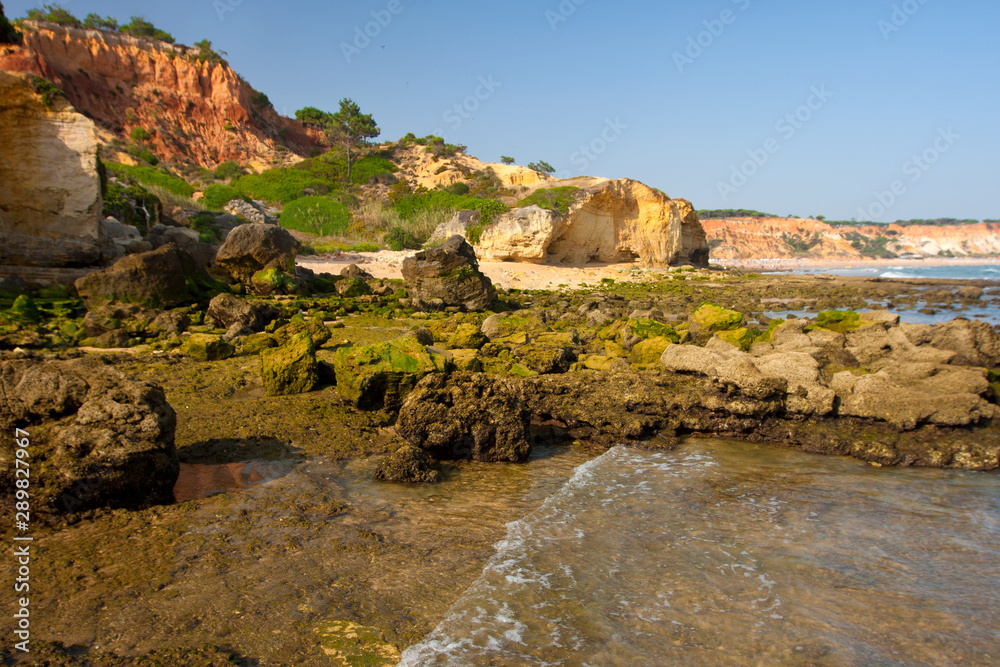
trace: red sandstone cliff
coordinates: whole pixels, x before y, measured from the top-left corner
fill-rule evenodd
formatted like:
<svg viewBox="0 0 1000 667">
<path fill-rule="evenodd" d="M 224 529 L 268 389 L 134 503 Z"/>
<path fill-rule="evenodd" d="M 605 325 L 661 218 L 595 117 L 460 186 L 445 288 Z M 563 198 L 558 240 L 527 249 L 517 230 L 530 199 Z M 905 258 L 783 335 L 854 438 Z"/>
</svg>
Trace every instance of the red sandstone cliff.
<svg viewBox="0 0 1000 667">
<path fill-rule="evenodd" d="M 0 70 L 31 73 L 45 77 L 60 87 L 75 108 L 92 119 L 100 128 L 127 142 L 133 129 L 140 126 L 152 136 L 145 144 L 162 160 L 212 167 L 229 159 L 259 168 L 286 163 L 298 156 L 307 156 L 322 142 L 322 133 L 304 128 L 300 122 L 279 116 L 269 104 L 262 103 L 255 90 L 224 62 L 198 61 L 199 49 L 105 31 L 69 28 L 47 23 L 25 21 L 22 46 L 0 46 Z"/>
</svg>

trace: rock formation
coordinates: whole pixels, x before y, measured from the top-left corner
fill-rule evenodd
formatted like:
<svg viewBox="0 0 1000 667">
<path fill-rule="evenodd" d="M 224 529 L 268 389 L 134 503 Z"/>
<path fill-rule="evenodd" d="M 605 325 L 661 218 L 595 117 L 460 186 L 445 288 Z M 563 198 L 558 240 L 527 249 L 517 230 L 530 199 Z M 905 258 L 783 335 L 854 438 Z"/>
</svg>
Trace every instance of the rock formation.
<svg viewBox="0 0 1000 667">
<path fill-rule="evenodd" d="M 227 275 L 232 281 L 253 288 L 255 273 L 271 269 L 293 275 L 295 269 L 294 262 L 300 243 L 284 229 L 275 225 L 265 224 L 244 224 L 236 227 L 228 236 L 216 254 L 215 263 L 217 270 Z"/>
<path fill-rule="evenodd" d="M 157 308 L 174 307 L 198 297 L 197 289 L 207 287 L 211 281 L 188 252 L 168 243 L 155 250 L 126 256 L 110 267 L 91 273 L 76 280 L 77 291 L 89 309 L 110 303 L 132 303 Z"/>
<path fill-rule="evenodd" d="M 62 97 L 54 96 L 48 105 L 28 76 L 0 71 L 0 193 L 0 276 L 18 275 L 30 281 L 43 282 L 70 282 L 101 262 L 104 241 L 101 193 L 97 162 L 97 142 L 93 122 L 76 111 Z"/>
<path fill-rule="evenodd" d="M 671 199 L 661 192 L 629 178 L 601 183 L 579 191 L 565 217 L 536 207 L 517 209 L 502 216 L 482 234 L 479 249 L 483 260 L 545 262 L 581 265 L 592 261 L 613 263 L 637 261 L 646 266 L 694 265 L 707 267 L 708 249 L 704 231 L 691 204 L 685 200 Z"/>
<path fill-rule="evenodd" d="M 491 280 L 480 272 L 475 251 L 462 237 L 455 235 L 440 246 L 420 252 L 404 260 L 402 267 L 404 283 L 413 300 L 414 307 L 422 308 L 452 306 L 471 311 L 480 311 L 486 309 L 496 296 Z"/>
</svg>

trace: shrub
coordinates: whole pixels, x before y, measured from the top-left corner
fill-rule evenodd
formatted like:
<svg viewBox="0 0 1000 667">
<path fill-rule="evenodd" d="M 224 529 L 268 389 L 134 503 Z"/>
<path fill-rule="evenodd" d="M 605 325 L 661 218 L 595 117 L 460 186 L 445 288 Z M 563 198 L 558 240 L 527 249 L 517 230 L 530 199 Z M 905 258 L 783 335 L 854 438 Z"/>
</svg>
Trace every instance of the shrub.
<svg viewBox="0 0 1000 667">
<path fill-rule="evenodd" d="M 89 29 L 105 30 L 110 31 L 118 31 L 119 26 L 117 20 L 111 17 L 102 17 L 95 13 L 90 13 L 84 18 L 83 26 Z"/>
<path fill-rule="evenodd" d="M 157 165 L 159 161 L 156 155 L 152 153 L 149 149 L 138 145 L 132 144 L 127 147 L 128 154 L 153 166 Z"/>
<path fill-rule="evenodd" d="M 505 156 L 501 156 L 500 160 L 502 164 L 508 165 L 512 165 L 515 161 L 513 157 Z"/>
<path fill-rule="evenodd" d="M 568 186 L 537 190 L 531 195 L 519 201 L 515 206 L 519 208 L 534 205 L 547 210 L 552 210 L 561 215 L 566 215 L 575 198 L 575 194 L 578 190 L 578 187 Z"/>
<path fill-rule="evenodd" d="M 317 177 L 309 171 L 298 168 L 279 168 L 270 170 L 257 174 L 250 174 L 239 177 L 231 182 L 231 186 L 237 189 L 240 194 L 256 199 L 260 199 L 272 202 L 288 203 L 300 197 L 303 189 L 315 183 Z"/>
<path fill-rule="evenodd" d="M 140 185 L 136 184 L 124 185 L 120 183 L 108 183 L 103 200 L 103 216 L 113 216 L 122 223 L 136 226 L 144 235 L 148 230 L 148 223 L 157 216 L 157 212 L 161 206 L 159 199 Z"/>
<path fill-rule="evenodd" d="M 453 194 L 462 196 L 468 194 L 470 190 L 469 186 L 465 182 L 461 181 L 457 181 L 447 188 L 447 191 Z"/>
<path fill-rule="evenodd" d="M 385 172 L 395 173 L 399 168 L 387 158 L 379 156 L 368 156 L 360 159 L 353 163 L 351 173 L 351 182 L 358 184 L 362 184 L 369 183 L 371 179 L 376 177 Z"/>
<path fill-rule="evenodd" d="M 2 3 L 0 3 L 0 44 L 18 44 L 21 42 L 21 38 L 20 34 L 7 19 L 3 10 Z"/>
<path fill-rule="evenodd" d="M 213 173 L 214 176 L 219 179 L 230 179 L 241 176 L 246 173 L 245 169 L 235 161 L 230 160 L 222 163 L 216 167 Z"/>
<path fill-rule="evenodd" d="M 137 143 L 147 141 L 152 138 L 148 131 L 141 127 L 136 127 L 130 132 L 130 137 L 133 141 Z"/>
<path fill-rule="evenodd" d="M 394 206 L 404 220 L 410 219 L 422 211 L 460 210 L 467 209 L 476 210 L 480 212 L 483 224 L 489 224 L 495 215 L 508 211 L 508 207 L 499 200 L 485 199 L 477 197 L 455 195 L 449 192 L 440 190 L 426 193 L 410 195 L 403 198 Z"/>
<path fill-rule="evenodd" d="M 132 16 L 129 24 L 121 25 L 120 32 L 137 37 L 149 38 L 158 40 L 169 43 L 174 43 L 174 37 L 168 33 L 157 28 L 153 24 L 141 17 Z"/>
<path fill-rule="evenodd" d="M 339 235 L 344 233 L 350 225 L 351 217 L 349 212 L 344 205 L 329 198 L 314 196 L 300 198 L 286 205 L 280 217 L 280 223 L 282 227 L 321 236 Z"/>
<path fill-rule="evenodd" d="M 254 94 L 251 100 L 251 104 L 261 109 L 265 109 L 274 106 L 266 94 L 260 91 L 254 90 Z"/>
<path fill-rule="evenodd" d="M 51 109 L 54 105 L 56 97 L 61 97 L 65 98 L 65 93 L 53 83 L 43 77 L 35 76 L 30 81 L 32 86 L 37 94 L 41 95 L 43 104 L 46 108 Z"/>
<path fill-rule="evenodd" d="M 539 162 L 533 162 L 528 164 L 528 168 L 541 173 L 551 173 L 555 172 L 555 168 L 545 161 L 541 160 Z"/>
<path fill-rule="evenodd" d="M 207 212 L 202 212 L 194 216 L 190 221 L 190 228 L 199 232 L 200 240 L 207 243 L 215 243 L 219 240 L 219 231 L 215 224 L 215 216 Z"/>
<path fill-rule="evenodd" d="M 212 49 L 212 41 L 205 39 L 193 44 L 200 49 L 196 59 L 201 63 L 209 62 L 216 63 L 221 63 L 225 64 L 226 62 L 220 53 Z"/>
<path fill-rule="evenodd" d="M 314 107 L 305 107 L 295 112 L 295 118 L 301 122 L 321 125 L 325 126 L 333 122 L 333 114 Z"/>
<path fill-rule="evenodd" d="M 132 182 L 138 182 L 145 186 L 157 186 L 183 197 L 190 199 L 195 191 L 194 187 L 185 181 L 163 171 L 143 166 L 135 166 L 113 163 L 105 163 L 105 168 L 119 178 Z"/>
<path fill-rule="evenodd" d="M 420 249 L 422 245 L 420 241 L 412 234 L 408 231 L 400 227 L 394 227 L 387 232 L 384 240 L 391 250 L 398 251 L 409 249 Z"/>
<path fill-rule="evenodd" d="M 211 184 L 204 191 L 204 197 L 203 201 L 205 205 L 209 210 L 218 211 L 222 210 L 226 203 L 234 199 L 238 199 L 242 198 L 240 192 L 233 187 L 228 185 L 216 184 Z"/>
<path fill-rule="evenodd" d="M 30 9 L 27 13 L 27 18 L 31 20 L 43 21 L 76 28 L 84 27 L 81 21 L 74 16 L 67 10 L 63 8 L 58 4 L 50 5 L 45 3 L 41 9 Z"/>
</svg>

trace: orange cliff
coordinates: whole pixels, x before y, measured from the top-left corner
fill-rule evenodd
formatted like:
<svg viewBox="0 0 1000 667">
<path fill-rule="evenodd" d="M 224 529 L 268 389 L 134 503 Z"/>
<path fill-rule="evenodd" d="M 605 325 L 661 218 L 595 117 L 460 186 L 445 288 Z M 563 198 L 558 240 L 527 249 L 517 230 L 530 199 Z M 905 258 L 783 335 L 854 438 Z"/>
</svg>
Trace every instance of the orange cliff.
<svg viewBox="0 0 1000 667">
<path fill-rule="evenodd" d="M 821 260 L 858 261 L 866 258 L 857 246 L 864 247 L 865 243 L 883 241 L 885 249 L 897 255 L 911 255 L 927 257 L 948 256 L 967 257 L 1000 255 L 1000 225 L 993 223 L 934 225 L 885 225 L 833 226 L 815 219 L 778 218 L 701 219 L 710 246 L 712 259 L 727 260 L 783 259 L 803 258 Z"/>
<path fill-rule="evenodd" d="M 0 46 L 0 70 L 29 73 L 47 78 L 61 88 L 75 108 L 93 120 L 106 133 L 127 142 L 134 128 L 142 128 L 152 136 L 143 143 L 162 160 L 212 167 L 229 159 L 261 169 L 294 161 L 322 145 L 324 135 L 278 113 L 225 62 L 198 60 L 199 49 L 107 31 L 71 28 L 43 22 L 24 21 L 22 46 Z"/>
</svg>

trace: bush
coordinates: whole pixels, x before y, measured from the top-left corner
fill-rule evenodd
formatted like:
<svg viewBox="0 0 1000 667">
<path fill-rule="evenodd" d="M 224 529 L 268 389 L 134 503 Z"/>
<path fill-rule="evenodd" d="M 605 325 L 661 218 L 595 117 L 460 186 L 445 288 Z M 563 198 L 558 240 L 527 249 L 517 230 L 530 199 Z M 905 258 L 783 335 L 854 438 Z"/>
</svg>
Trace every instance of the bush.
<svg viewBox="0 0 1000 667">
<path fill-rule="evenodd" d="M 245 174 L 246 172 L 244 168 L 234 161 L 230 160 L 222 163 L 216 167 L 213 173 L 214 176 L 219 179 L 231 179 Z"/>
<path fill-rule="evenodd" d="M 468 194 L 470 190 L 469 186 L 465 182 L 457 181 L 447 188 L 447 191 L 455 195 L 459 195 L 460 196 Z"/>
<path fill-rule="evenodd" d="M 0 3 L 0 44 L 18 44 L 21 42 L 21 38 L 20 34 L 7 19 L 3 10 L 2 3 Z"/>
<path fill-rule="evenodd" d="M 119 178 L 132 182 L 138 182 L 145 186 L 158 186 L 175 194 L 190 199 L 193 195 L 195 188 L 183 180 L 163 171 L 143 166 L 133 166 L 114 163 L 105 163 L 105 168 Z"/>
<path fill-rule="evenodd" d="M 513 157 L 507 156 L 501 156 L 500 160 L 502 164 L 507 165 L 513 165 L 515 161 Z"/>
<path fill-rule="evenodd" d="M 111 17 L 102 17 L 95 13 L 89 13 L 84 20 L 83 26 L 89 29 L 105 30 L 117 32 L 119 28 L 118 21 Z"/>
<path fill-rule="evenodd" d="M 344 205 L 329 198 L 313 196 L 298 199 L 287 204 L 280 217 L 280 225 L 285 228 L 313 234 L 320 236 L 340 235 L 347 231 L 350 225 L 351 219 L 350 213 Z"/>
<path fill-rule="evenodd" d="M 120 32 L 137 37 L 149 38 L 158 40 L 169 43 L 174 43 L 174 37 L 168 33 L 157 28 L 151 23 L 147 21 L 142 17 L 132 16 L 130 23 L 120 26 Z"/>
<path fill-rule="evenodd" d="M 157 212 L 161 207 L 161 203 L 157 197 L 138 184 L 124 185 L 120 183 L 108 183 L 103 200 L 103 215 L 113 217 L 125 224 L 134 225 L 144 234 L 148 231 L 148 223 L 157 216 Z"/>
<path fill-rule="evenodd" d="M 540 173 L 551 173 L 555 172 L 555 168 L 545 161 L 541 160 L 537 162 L 533 162 L 528 164 L 528 168 Z"/>
<path fill-rule="evenodd" d="M 153 166 L 156 166 L 159 162 L 158 157 L 147 148 L 134 144 L 132 144 L 127 147 L 128 154 Z"/>
<path fill-rule="evenodd" d="M 30 81 L 36 93 L 42 97 L 42 102 L 46 108 L 51 109 L 54 105 L 56 97 L 61 97 L 65 98 L 65 93 L 53 83 L 43 77 L 33 76 Z"/>
<path fill-rule="evenodd" d="M 220 63 L 226 63 L 221 54 L 212 49 L 212 41 L 205 39 L 193 44 L 200 49 L 196 59 L 201 63 L 209 62 Z"/>
<path fill-rule="evenodd" d="M 242 199 L 240 192 L 231 186 L 219 184 L 212 184 L 205 189 L 203 202 L 209 210 L 218 211 L 222 211 L 225 204 L 234 199 Z"/>
<path fill-rule="evenodd" d="M 295 118 L 301 122 L 321 125 L 325 126 L 333 122 L 333 114 L 314 107 L 305 107 L 295 112 Z"/>
<path fill-rule="evenodd" d="M 316 179 L 315 175 L 309 171 L 298 168 L 280 168 L 266 171 L 259 174 L 250 174 L 239 177 L 231 182 L 231 186 L 237 189 L 240 194 L 256 199 L 260 199 L 272 202 L 288 203 L 300 197 L 303 189 L 315 183 Z"/>
<path fill-rule="evenodd" d="M 409 249 L 420 249 L 422 246 L 421 242 L 412 234 L 408 231 L 400 227 L 394 227 L 387 232 L 384 240 L 391 250 L 398 251 Z"/>
<path fill-rule="evenodd" d="M 393 173 L 398 171 L 398 167 L 387 158 L 378 156 L 368 156 L 360 159 L 353 163 L 351 177 L 352 182 L 358 184 L 364 184 L 369 183 L 371 179 L 379 177 L 382 173 L 387 172 Z"/>
<path fill-rule="evenodd" d="M 408 220 L 420 212 L 438 210 L 476 210 L 480 212 L 483 224 L 489 224 L 495 215 L 508 211 L 508 207 L 499 200 L 485 199 L 477 197 L 455 195 L 449 192 L 440 190 L 426 193 L 410 195 L 403 198 L 394 206 L 402 219 Z"/>
<path fill-rule="evenodd" d="M 537 190 L 531 195 L 519 201 L 515 206 L 517 208 L 536 205 L 543 209 L 555 211 L 558 215 L 566 215 L 575 198 L 575 194 L 578 190 L 578 187 L 568 186 Z"/>
<path fill-rule="evenodd" d="M 147 141 L 152 138 L 148 131 L 141 127 L 136 127 L 130 132 L 130 137 L 133 141 L 137 143 Z"/>
<path fill-rule="evenodd" d="M 50 5 L 45 3 L 41 9 L 29 9 L 26 16 L 30 20 L 50 22 L 65 26 L 78 28 L 83 27 L 81 21 L 74 16 L 67 10 L 63 8 L 58 4 Z"/>
</svg>

